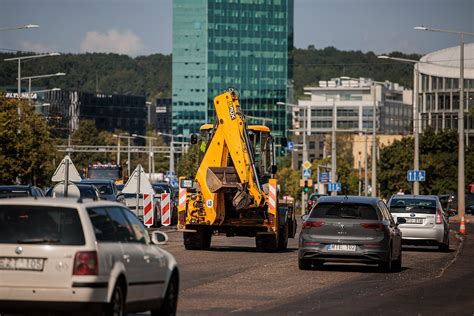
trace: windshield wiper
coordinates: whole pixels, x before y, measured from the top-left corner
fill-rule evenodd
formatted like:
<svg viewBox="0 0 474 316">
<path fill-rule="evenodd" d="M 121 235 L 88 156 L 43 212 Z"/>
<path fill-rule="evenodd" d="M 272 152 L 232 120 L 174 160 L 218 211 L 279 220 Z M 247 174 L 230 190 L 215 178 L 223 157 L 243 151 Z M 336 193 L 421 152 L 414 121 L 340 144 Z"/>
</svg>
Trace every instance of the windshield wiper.
<svg viewBox="0 0 474 316">
<path fill-rule="evenodd" d="M 27 239 L 17 240 L 18 243 L 23 244 L 33 244 L 50 243 L 58 243 L 62 240 L 58 239 L 55 239 L 39 238 L 29 238 L 31 239 Z"/>
</svg>

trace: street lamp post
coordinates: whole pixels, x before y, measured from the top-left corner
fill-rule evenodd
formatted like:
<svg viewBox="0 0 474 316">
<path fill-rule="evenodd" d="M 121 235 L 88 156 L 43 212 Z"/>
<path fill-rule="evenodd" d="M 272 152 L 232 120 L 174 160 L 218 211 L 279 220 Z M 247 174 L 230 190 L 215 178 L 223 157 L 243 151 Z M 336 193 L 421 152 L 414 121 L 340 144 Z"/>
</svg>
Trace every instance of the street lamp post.
<svg viewBox="0 0 474 316">
<path fill-rule="evenodd" d="M 167 136 L 171 138 L 170 143 L 170 149 L 169 168 L 170 169 L 169 171 L 174 173 L 175 171 L 175 163 L 174 159 L 175 154 L 174 147 L 175 142 L 174 139 L 176 137 L 187 138 L 190 136 L 186 136 L 182 134 L 177 134 L 177 135 L 160 132 L 158 132 L 158 136 L 159 135 Z M 181 153 L 183 153 L 184 149 L 183 147 L 185 143 L 181 142 Z"/>
<path fill-rule="evenodd" d="M 117 153 L 117 164 L 121 165 L 120 164 L 120 138 L 125 138 L 128 140 L 127 157 L 127 173 L 129 177 L 131 172 L 130 155 L 130 140 L 136 137 L 128 135 L 128 133 L 124 135 L 121 135 L 113 134 L 113 137 L 118 138 Z"/>
<path fill-rule="evenodd" d="M 17 78 L 17 87 L 18 99 L 22 98 L 21 97 L 21 62 L 22 60 L 26 60 L 45 57 L 56 56 L 60 55 L 59 53 L 55 52 L 53 53 L 42 54 L 27 56 L 16 57 L 4 59 L 4 61 L 16 61 L 18 62 L 18 66 L 17 73 L 18 71 Z M 18 105 L 18 116 L 21 117 L 21 112 L 20 105 Z"/>
<path fill-rule="evenodd" d="M 22 77 L 21 80 L 28 80 L 28 95 L 29 103 L 31 103 L 31 92 L 32 94 L 31 87 L 31 82 L 32 80 L 46 78 L 58 76 L 65 76 L 66 74 L 67 73 L 59 72 L 58 73 L 52 74 L 41 75 Z"/>
<path fill-rule="evenodd" d="M 413 29 L 418 30 L 454 34 L 460 36 L 460 77 L 459 81 L 460 93 L 460 102 L 458 118 L 458 130 L 459 134 L 458 147 L 458 211 L 459 216 L 464 216 L 465 212 L 465 188 L 464 151 L 464 111 L 465 107 L 464 100 L 464 35 L 474 36 L 474 33 L 468 32 L 453 31 L 449 30 L 428 28 L 423 26 L 418 26 Z"/>
<path fill-rule="evenodd" d="M 26 29 L 35 28 L 39 28 L 39 25 L 31 24 L 25 24 L 27 25 L 22 25 L 18 26 L 8 27 L 0 28 L 0 31 L 8 31 L 15 30 Z"/>
<path fill-rule="evenodd" d="M 419 123 L 419 107 L 418 103 L 419 85 L 419 65 L 420 61 L 416 60 L 409 59 L 403 58 L 393 57 L 382 55 L 377 57 L 381 59 L 386 59 L 404 62 L 410 63 L 414 63 L 414 80 L 413 103 L 413 123 L 414 145 L 414 158 L 413 169 L 417 172 L 419 169 L 419 130 L 420 132 Z M 419 181 L 413 181 L 413 194 L 418 195 L 420 194 L 420 188 Z"/>
<path fill-rule="evenodd" d="M 154 165 L 153 161 L 154 159 L 152 141 L 155 140 L 159 139 L 158 138 L 149 136 L 133 134 L 131 135 L 134 137 L 145 138 L 143 139 L 149 140 L 149 154 L 148 167 L 150 176 L 151 178 L 151 174 L 154 173 L 154 169 L 153 171 Z"/>
</svg>

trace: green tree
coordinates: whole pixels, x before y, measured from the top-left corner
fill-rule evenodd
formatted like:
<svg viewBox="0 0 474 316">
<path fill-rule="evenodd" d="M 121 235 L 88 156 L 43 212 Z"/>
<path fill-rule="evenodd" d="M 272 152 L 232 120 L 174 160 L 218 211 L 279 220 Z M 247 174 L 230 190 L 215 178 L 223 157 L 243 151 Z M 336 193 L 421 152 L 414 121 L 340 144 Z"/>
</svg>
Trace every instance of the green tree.
<svg viewBox="0 0 474 316">
<path fill-rule="evenodd" d="M 182 155 L 178 161 L 176 168 L 176 173 L 178 177 L 183 176 L 189 178 L 194 178 L 196 174 L 197 170 L 199 166 L 199 160 L 200 156 L 199 143 L 198 144 L 190 146 L 187 152 Z"/>
<path fill-rule="evenodd" d="M 18 178 L 22 184 L 33 184 L 39 186 L 49 185 L 54 167 L 53 162 L 56 151 L 54 144 L 50 137 L 49 128 L 45 119 L 41 114 L 34 112 L 33 108 L 26 102 L 15 99 L 8 99 L 0 94 L 0 142 L 1 146 L 0 157 L 0 183 L 5 184 L 14 184 Z M 21 111 L 21 120 L 18 114 L 18 107 Z"/>
</svg>

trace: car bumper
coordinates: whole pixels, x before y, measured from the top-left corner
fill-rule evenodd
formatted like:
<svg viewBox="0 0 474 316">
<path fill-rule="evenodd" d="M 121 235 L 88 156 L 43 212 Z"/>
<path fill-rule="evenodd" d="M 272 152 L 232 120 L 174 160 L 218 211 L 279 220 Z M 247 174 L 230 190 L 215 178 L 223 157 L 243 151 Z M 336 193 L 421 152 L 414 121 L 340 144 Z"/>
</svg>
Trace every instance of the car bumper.
<svg viewBox="0 0 474 316">
<path fill-rule="evenodd" d="M 90 287 L 54 288 L 13 287 L 0 287 L 0 311 L 26 311 L 38 309 L 45 310 L 83 310 L 95 309 L 102 304 L 107 302 L 107 284 L 101 286 L 96 288 Z"/>
<path fill-rule="evenodd" d="M 377 243 L 365 244 L 352 242 L 348 241 L 347 244 L 356 244 L 356 251 L 334 251 L 328 250 L 328 245 L 331 243 L 321 243 L 318 245 L 307 245 L 310 243 L 314 243 L 314 241 L 310 241 L 300 240 L 300 245 L 298 253 L 299 259 L 318 260 L 328 262 L 351 262 L 372 263 L 376 263 L 386 261 L 388 257 L 388 248 L 385 241 Z"/>
<path fill-rule="evenodd" d="M 405 244 L 430 243 L 430 242 L 435 243 L 443 243 L 445 234 L 443 225 L 435 226 L 430 228 L 420 227 L 419 228 L 413 227 L 408 227 L 405 225 L 400 225 L 399 228 L 402 233 L 402 242 Z"/>
</svg>

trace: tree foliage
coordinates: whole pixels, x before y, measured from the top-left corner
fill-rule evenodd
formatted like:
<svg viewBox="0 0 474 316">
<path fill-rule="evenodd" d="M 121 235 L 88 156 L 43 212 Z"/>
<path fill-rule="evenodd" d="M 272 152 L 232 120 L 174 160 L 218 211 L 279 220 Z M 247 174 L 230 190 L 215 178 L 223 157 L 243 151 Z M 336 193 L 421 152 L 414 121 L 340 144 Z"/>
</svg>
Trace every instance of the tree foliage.
<svg viewBox="0 0 474 316">
<path fill-rule="evenodd" d="M 5 184 L 14 184 L 18 181 L 23 184 L 33 184 L 39 186 L 44 186 L 49 184 L 54 168 L 53 162 L 56 150 L 53 142 L 50 137 L 49 128 L 46 121 L 42 115 L 35 112 L 33 108 L 26 102 L 20 101 L 16 99 L 8 99 L 0 94 L 0 142 L 1 146 L 0 157 L 0 183 Z M 17 113 L 19 107 L 21 111 L 21 119 Z"/>
<path fill-rule="evenodd" d="M 445 194 L 457 191 L 458 149 L 458 134 L 456 130 L 447 130 L 436 133 L 429 129 L 420 135 L 420 169 L 426 171 L 426 181 L 420 183 L 420 194 Z M 406 192 L 411 192 L 411 184 L 407 180 L 407 170 L 413 170 L 414 148 L 413 138 L 405 138 L 394 142 L 389 146 L 382 148 L 380 152 L 380 157 L 377 174 L 382 196 L 389 197 L 401 188 Z M 465 157 L 466 183 L 473 179 L 474 173 L 474 151 L 471 147 L 466 153 Z"/>
</svg>

